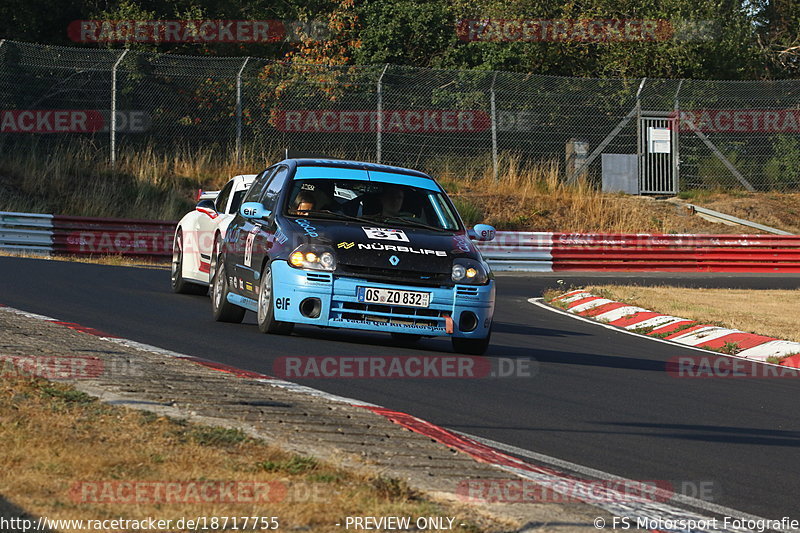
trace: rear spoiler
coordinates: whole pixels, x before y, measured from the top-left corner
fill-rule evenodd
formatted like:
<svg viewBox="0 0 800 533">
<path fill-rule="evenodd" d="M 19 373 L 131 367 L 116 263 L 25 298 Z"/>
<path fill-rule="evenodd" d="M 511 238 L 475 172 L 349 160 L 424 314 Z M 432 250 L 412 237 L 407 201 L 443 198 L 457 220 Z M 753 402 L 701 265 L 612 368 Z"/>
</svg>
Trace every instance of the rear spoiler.
<svg viewBox="0 0 800 533">
<path fill-rule="evenodd" d="M 196 200 L 197 202 L 208 199 L 211 200 L 215 200 L 219 194 L 220 190 L 214 191 L 203 191 L 202 189 L 198 189 L 196 196 Z"/>
</svg>

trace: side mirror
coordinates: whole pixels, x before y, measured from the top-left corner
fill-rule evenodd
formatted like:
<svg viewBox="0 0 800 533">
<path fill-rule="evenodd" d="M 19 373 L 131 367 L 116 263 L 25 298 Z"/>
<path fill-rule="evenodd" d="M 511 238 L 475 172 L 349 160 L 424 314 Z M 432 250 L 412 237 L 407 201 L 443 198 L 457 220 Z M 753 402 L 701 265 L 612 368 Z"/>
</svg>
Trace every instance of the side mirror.
<svg viewBox="0 0 800 533">
<path fill-rule="evenodd" d="M 261 203 L 257 202 L 247 202 L 240 205 L 239 213 L 244 217 L 250 219 L 263 219 L 268 217 L 271 215 L 271 211 L 265 209 Z"/>
<path fill-rule="evenodd" d="M 210 199 L 204 199 L 200 201 L 196 204 L 196 209 L 207 209 L 216 212 L 216 207 L 214 201 Z"/>
<path fill-rule="evenodd" d="M 496 231 L 494 227 L 490 225 L 484 224 L 476 224 L 473 229 L 469 229 L 467 233 L 470 239 L 478 241 L 492 241 L 495 237 Z"/>
</svg>

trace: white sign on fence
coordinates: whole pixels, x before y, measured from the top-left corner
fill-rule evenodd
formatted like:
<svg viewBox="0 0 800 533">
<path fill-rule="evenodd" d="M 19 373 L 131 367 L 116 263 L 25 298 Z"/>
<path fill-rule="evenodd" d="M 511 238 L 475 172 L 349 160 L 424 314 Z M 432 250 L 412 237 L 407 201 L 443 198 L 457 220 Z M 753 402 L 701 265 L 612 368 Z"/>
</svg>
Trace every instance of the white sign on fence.
<svg viewBox="0 0 800 533">
<path fill-rule="evenodd" d="M 668 128 L 652 127 L 648 127 L 648 153 L 671 153 L 671 130 Z"/>
</svg>

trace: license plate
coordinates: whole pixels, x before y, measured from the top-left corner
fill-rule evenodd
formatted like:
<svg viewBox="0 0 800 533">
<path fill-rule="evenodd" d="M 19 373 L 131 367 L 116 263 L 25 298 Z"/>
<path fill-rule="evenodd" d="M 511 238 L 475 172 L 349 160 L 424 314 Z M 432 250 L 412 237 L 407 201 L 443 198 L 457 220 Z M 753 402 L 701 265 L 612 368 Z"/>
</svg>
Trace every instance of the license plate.
<svg viewBox="0 0 800 533">
<path fill-rule="evenodd" d="M 400 290 L 382 288 L 358 287 L 357 296 L 359 302 L 414 307 L 427 308 L 430 304 L 430 297 L 431 293 L 423 292 Z"/>
</svg>

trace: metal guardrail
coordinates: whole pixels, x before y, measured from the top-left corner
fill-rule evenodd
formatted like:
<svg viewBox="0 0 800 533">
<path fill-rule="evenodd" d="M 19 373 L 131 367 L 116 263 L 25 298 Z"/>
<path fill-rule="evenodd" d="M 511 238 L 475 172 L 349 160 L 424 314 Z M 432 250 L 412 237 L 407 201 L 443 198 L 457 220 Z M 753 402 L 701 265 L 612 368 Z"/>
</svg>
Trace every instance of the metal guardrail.
<svg viewBox="0 0 800 533">
<path fill-rule="evenodd" d="M 176 222 L 126 219 L 112 219 L 43 214 L 0 212 L 0 249 L 19 251 L 30 253 L 80 255 L 117 254 L 139 256 L 166 256 L 171 255 L 173 236 Z"/>
<path fill-rule="evenodd" d="M 638 234 L 599 234 L 497 231 L 495 241 L 478 244 L 479 250 L 496 271 L 546 272 L 557 271 L 586 271 L 767 272 L 800 273 L 800 235 L 704 235 Z M 98 254 L 115 254 L 139 256 L 170 256 L 176 222 L 124 219 L 111 219 L 40 214 L 0 212 L 0 249 L 57 254 L 89 255 Z"/>
<path fill-rule="evenodd" d="M 0 249 L 12 250 L 39 253 L 49 253 L 52 245 L 52 221 L 53 215 L 6 212 L 0 212 Z"/>
<path fill-rule="evenodd" d="M 605 234 L 516 232 L 498 232 L 495 241 L 480 245 L 481 252 L 494 269 L 500 271 L 633 271 L 716 272 L 771 272 L 800 273 L 800 236 L 767 235 Z"/>
</svg>

